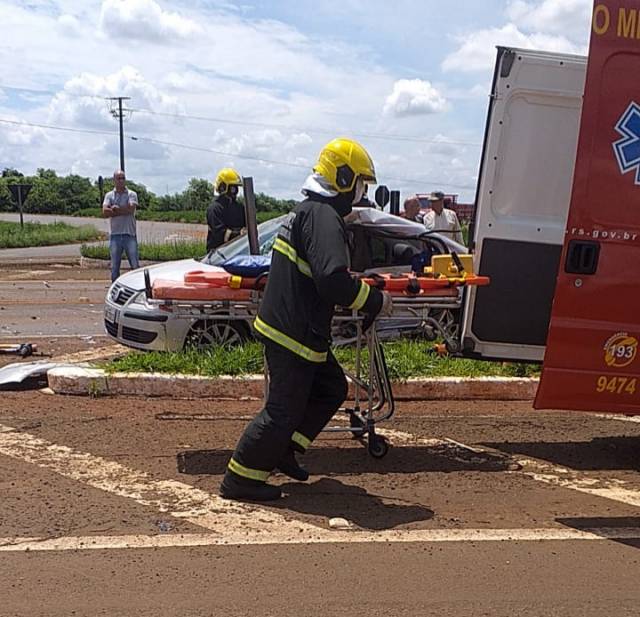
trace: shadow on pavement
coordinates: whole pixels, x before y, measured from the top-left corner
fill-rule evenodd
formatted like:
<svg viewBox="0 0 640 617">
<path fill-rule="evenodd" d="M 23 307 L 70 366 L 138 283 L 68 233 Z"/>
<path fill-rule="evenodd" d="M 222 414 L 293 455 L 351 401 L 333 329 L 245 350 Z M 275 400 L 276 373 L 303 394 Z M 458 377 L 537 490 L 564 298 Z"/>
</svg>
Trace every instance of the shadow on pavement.
<svg viewBox="0 0 640 617">
<path fill-rule="evenodd" d="M 278 509 L 330 518 L 341 516 L 362 529 L 375 530 L 389 529 L 411 523 L 433 519 L 434 512 L 426 507 L 372 494 L 359 486 L 348 485 L 337 479 L 322 478 L 314 482 L 284 484 L 282 487 L 286 497 L 272 506 Z"/>
<path fill-rule="evenodd" d="M 482 444 L 512 456 L 522 455 L 551 462 L 577 470 L 640 470 L 640 436 L 614 436 L 595 438 L 589 441 L 571 442 L 508 442 L 486 443 Z"/>
<path fill-rule="evenodd" d="M 607 530 L 601 534 L 601 537 L 606 538 L 618 543 L 635 548 L 640 548 L 640 517 L 575 517 L 571 518 L 557 518 L 556 521 L 561 524 L 579 531 L 586 531 L 597 534 L 599 530 Z M 613 537 L 616 529 L 630 531 L 635 537 L 637 529 L 637 537 L 619 538 Z"/>
<path fill-rule="evenodd" d="M 411 474 L 423 472 L 452 472 L 469 471 L 498 472 L 508 470 L 511 464 L 510 459 L 496 455 L 475 452 L 445 445 L 426 446 L 406 446 L 391 448 L 387 456 L 381 459 L 373 459 L 362 446 L 352 447 L 320 447 L 313 449 L 303 457 L 299 457 L 300 462 L 313 474 L 326 475 L 337 474 L 388 473 Z M 178 472 L 186 474 L 207 474 L 218 475 L 223 473 L 232 454 L 232 450 L 193 450 L 177 453 Z"/>
</svg>

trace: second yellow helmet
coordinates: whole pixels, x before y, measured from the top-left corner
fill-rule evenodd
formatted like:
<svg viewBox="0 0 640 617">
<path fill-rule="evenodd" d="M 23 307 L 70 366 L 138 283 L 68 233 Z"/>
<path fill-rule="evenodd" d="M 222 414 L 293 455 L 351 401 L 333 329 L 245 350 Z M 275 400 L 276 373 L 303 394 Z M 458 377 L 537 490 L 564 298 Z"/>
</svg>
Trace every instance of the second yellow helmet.
<svg viewBox="0 0 640 617">
<path fill-rule="evenodd" d="M 328 143 L 321 151 L 317 162 L 313 170 L 323 176 L 338 193 L 347 193 L 353 189 L 357 178 L 361 177 L 365 183 L 376 183 L 376 176 L 374 164 L 368 152 L 356 141 L 346 138 L 337 138 Z"/>
<path fill-rule="evenodd" d="M 217 175 L 214 184 L 215 189 L 218 194 L 227 194 L 231 186 L 241 187 L 243 184 L 242 178 L 237 171 L 231 168 L 222 168 Z"/>
</svg>

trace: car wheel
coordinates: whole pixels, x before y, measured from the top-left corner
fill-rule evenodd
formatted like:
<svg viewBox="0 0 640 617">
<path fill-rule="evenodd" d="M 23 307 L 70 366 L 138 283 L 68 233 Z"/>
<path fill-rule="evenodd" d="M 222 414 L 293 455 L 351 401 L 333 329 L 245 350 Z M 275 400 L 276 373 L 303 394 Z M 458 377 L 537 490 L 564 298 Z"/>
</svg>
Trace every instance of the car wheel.
<svg viewBox="0 0 640 617">
<path fill-rule="evenodd" d="M 239 321 L 217 320 L 198 320 L 190 329 L 185 340 L 185 347 L 189 347 L 197 349 L 204 349 L 221 346 L 232 347 L 240 344 L 249 338 L 249 330 L 246 323 Z"/>
</svg>

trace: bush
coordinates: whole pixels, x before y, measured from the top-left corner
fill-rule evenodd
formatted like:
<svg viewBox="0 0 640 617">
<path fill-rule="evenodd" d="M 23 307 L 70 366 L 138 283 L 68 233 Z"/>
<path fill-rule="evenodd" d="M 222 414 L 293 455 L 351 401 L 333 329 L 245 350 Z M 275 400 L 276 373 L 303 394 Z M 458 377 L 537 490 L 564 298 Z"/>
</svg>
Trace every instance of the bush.
<svg viewBox="0 0 640 617">
<path fill-rule="evenodd" d="M 131 352 L 122 358 L 116 360 L 105 367 L 109 372 L 153 372 L 210 376 L 253 374 L 261 373 L 263 369 L 263 348 L 259 343 L 251 342 L 240 346 L 229 348 L 219 347 L 204 351 L 189 350 L 174 353 L 162 352 Z M 433 353 L 433 344 L 421 341 L 398 341 L 383 344 L 390 376 L 394 380 L 404 380 L 414 377 L 464 376 L 468 377 L 487 376 L 513 376 L 515 366 L 525 376 L 536 376 L 540 373 L 538 365 L 506 363 L 496 363 L 439 356 Z M 353 369 L 355 364 L 354 350 L 351 346 L 336 349 L 336 357 L 346 368 Z"/>
<path fill-rule="evenodd" d="M 0 248 L 16 248 L 55 245 L 90 241 L 104 238 L 104 234 L 92 226 L 84 226 L 78 227 L 60 223 L 43 224 L 37 223 L 25 223 L 23 228 L 17 223 L 0 221 Z"/>
<path fill-rule="evenodd" d="M 179 241 L 163 243 L 141 243 L 138 245 L 139 251 L 139 259 L 147 261 L 172 261 L 193 258 L 200 258 L 206 255 L 206 242 L 194 240 L 192 241 Z M 106 260 L 110 260 L 109 245 L 106 243 L 98 245 L 90 245 L 82 244 L 80 251 L 81 255 L 86 258 Z"/>
</svg>

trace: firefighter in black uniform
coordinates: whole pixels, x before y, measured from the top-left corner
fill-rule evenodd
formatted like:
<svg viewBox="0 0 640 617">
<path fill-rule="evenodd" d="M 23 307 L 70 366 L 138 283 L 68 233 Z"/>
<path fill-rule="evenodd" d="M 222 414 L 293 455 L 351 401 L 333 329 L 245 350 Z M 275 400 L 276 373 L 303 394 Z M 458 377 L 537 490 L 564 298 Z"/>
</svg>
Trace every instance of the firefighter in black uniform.
<svg viewBox="0 0 640 617">
<path fill-rule="evenodd" d="M 217 196 L 208 208 L 206 213 L 207 223 L 209 228 L 207 238 L 207 251 L 210 251 L 241 234 L 246 226 L 244 207 L 236 201 L 239 189 L 242 185 L 242 178 L 238 172 L 230 168 L 224 168 L 218 173 L 214 185 Z"/>
<path fill-rule="evenodd" d="M 330 349 L 330 329 L 335 305 L 353 308 L 365 313 L 370 323 L 380 311 L 390 311 L 390 296 L 350 276 L 346 227 L 343 219 L 363 196 L 366 184 L 376 182 L 374 165 L 366 150 L 357 142 L 347 139 L 336 139 L 325 146 L 302 191 L 307 198 L 297 205 L 282 226 L 274 243 L 269 278 L 254 326 L 265 345 L 270 381 L 265 407 L 247 427 L 230 460 L 220 490 L 221 496 L 232 499 L 273 500 L 281 496 L 281 488 L 265 483 L 274 468 L 295 479 L 305 481 L 309 473 L 297 464 L 295 452 L 303 453 L 336 412 L 347 396 L 347 383 L 343 372 Z"/>
</svg>

